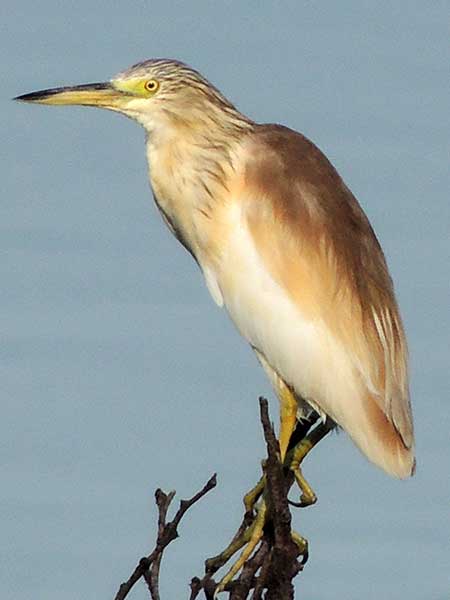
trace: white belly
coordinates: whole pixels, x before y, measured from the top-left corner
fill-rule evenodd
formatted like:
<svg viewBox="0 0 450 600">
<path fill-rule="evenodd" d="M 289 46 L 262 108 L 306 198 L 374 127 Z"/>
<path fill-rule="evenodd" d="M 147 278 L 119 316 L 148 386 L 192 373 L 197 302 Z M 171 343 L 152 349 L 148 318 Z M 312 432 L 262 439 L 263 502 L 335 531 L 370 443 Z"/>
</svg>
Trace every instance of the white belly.
<svg viewBox="0 0 450 600">
<path fill-rule="evenodd" d="M 309 403 L 320 412 L 327 414 L 339 423 L 348 409 L 348 402 L 359 393 L 359 384 L 351 358 L 329 332 L 322 321 L 308 320 L 285 292 L 269 274 L 256 251 L 247 230 L 241 226 L 236 226 L 233 230 L 220 270 L 215 272 L 205 268 L 206 283 L 218 305 L 223 304 L 243 337 L 264 356 L 268 364 Z"/>
</svg>

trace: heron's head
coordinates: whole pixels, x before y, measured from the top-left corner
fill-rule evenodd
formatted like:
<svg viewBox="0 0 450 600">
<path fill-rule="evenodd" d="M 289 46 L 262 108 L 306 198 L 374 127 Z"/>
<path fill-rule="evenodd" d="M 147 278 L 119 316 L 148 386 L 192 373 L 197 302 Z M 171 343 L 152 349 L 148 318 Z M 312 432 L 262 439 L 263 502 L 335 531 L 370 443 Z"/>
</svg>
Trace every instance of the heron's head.
<svg viewBox="0 0 450 600">
<path fill-rule="evenodd" d="M 143 125 L 147 131 L 152 132 L 170 122 L 182 126 L 194 127 L 201 124 L 208 126 L 208 121 L 217 122 L 238 119 L 246 120 L 223 95 L 198 72 L 179 61 L 164 59 L 152 59 L 137 64 L 113 77 L 110 81 L 49 89 L 18 96 L 15 100 L 51 105 L 79 105 L 99 107 L 122 113 Z"/>
</svg>

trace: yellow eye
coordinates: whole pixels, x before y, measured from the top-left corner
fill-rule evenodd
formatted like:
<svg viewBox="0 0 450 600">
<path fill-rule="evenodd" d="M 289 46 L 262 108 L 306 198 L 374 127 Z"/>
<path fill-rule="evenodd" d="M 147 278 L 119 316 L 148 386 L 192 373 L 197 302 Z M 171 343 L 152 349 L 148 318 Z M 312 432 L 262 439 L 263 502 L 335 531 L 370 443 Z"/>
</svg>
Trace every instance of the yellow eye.
<svg viewBox="0 0 450 600">
<path fill-rule="evenodd" d="M 144 86 L 146 90 L 152 93 L 156 92 L 159 87 L 159 82 L 154 79 L 152 79 L 145 82 Z"/>
</svg>

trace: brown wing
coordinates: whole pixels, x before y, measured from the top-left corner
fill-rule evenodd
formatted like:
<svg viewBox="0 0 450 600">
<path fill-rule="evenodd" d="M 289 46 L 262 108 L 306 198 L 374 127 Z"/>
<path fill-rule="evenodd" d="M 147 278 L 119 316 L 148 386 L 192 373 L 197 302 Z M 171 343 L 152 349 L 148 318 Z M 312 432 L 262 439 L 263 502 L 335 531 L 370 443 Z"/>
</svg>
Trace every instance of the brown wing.
<svg viewBox="0 0 450 600">
<path fill-rule="evenodd" d="M 365 214 L 334 168 L 320 150 L 302 135 L 278 125 L 261 125 L 253 133 L 248 147 L 249 155 L 245 176 L 246 190 L 252 190 L 246 208 L 247 223 L 258 252 L 274 278 L 311 319 L 321 319 L 355 358 L 355 365 L 366 384 L 372 420 L 391 424 L 385 435 L 387 445 L 400 442 L 407 451 L 413 447 L 413 428 L 408 389 L 407 346 L 392 283 L 381 247 Z"/>
</svg>

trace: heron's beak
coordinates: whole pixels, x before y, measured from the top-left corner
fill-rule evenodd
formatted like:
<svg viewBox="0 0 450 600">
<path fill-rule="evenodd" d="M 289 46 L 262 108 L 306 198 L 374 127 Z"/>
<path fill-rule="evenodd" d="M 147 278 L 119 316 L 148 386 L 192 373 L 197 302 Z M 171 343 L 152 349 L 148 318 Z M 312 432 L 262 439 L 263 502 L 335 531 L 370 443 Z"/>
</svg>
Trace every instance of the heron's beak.
<svg viewBox="0 0 450 600">
<path fill-rule="evenodd" d="M 15 100 L 25 102 L 53 105 L 80 105 L 93 106 L 105 108 L 117 109 L 122 105 L 128 94 L 115 88 L 111 83 L 107 82 L 101 83 L 94 83 L 67 87 L 63 87 L 43 90 L 22 95 L 13 99 Z"/>
</svg>

